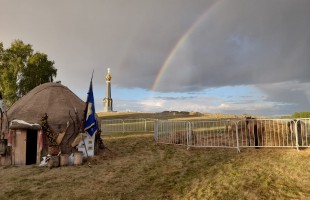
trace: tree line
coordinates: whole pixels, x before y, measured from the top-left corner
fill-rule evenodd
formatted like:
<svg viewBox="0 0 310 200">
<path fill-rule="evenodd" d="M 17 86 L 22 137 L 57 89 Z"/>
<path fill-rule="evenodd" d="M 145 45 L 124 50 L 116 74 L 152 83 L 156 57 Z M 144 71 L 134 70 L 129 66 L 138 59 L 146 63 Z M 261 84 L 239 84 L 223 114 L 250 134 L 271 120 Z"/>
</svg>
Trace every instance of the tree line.
<svg viewBox="0 0 310 200">
<path fill-rule="evenodd" d="M 302 112 L 295 112 L 292 116 L 292 117 L 297 118 L 310 118 L 310 111 L 304 111 Z"/>
<path fill-rule="evenodd" d="M 0 42 L 0 96 L 2 95 L 3 100 L 6 107 L 9 107 L 16 101 L 38 85 L 48 82 L 53 82 L 57 74 L 57 70 L 54 66 L 54 61 L 49 60 L 47 54 L 39 52 L 34 52 L 31 44 L 26 44 L 20 40 L 14 40 L 9 48 L 5 49 L 2 42 Z"/>
</svg>

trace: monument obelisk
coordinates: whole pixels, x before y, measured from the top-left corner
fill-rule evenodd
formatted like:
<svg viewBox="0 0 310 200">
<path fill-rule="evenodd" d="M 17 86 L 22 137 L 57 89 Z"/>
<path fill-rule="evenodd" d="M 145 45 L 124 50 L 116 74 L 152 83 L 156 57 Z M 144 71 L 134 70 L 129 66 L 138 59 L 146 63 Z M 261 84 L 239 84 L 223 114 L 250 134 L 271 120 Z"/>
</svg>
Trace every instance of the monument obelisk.
<svg viewBox="0 0 310 200">
<path fill-rule="evenodd" d="M 110 72 L 110 68 L 108 68 L 106 78 L 106 94 L 104 100 L 103 98 L 104 108 L 104 112 L 112 112 L 113 110 L 113 102 L 111 96 L 111 77 L 112 79 Z"/>
</svg>

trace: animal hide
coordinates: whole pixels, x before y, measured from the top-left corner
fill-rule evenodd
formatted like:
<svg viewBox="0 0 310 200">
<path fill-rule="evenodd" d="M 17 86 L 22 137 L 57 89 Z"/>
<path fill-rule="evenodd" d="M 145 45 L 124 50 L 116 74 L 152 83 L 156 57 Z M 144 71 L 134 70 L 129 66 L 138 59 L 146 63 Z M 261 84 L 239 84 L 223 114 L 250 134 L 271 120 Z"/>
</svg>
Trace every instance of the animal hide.
<svg viewBox="0 0 310 200">
<path fill-rule="evenodd" d="M 60 144 L 63 138 L 66 133 L 69 126 L 70 126 L 70 122 L 68 120 L 67 125 L 67 126 L 63 132 L 59 133 L 57 137 L 56 142 L 58 145 Z"/>
</svg>

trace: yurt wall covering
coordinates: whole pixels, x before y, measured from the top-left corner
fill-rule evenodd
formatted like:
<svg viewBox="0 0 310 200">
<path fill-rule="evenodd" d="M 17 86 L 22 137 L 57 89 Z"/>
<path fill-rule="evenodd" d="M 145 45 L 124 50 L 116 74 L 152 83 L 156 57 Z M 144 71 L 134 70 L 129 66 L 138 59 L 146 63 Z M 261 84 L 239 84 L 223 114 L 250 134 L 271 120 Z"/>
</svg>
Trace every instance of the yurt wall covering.
<svg viewBox="0 0 310 200">
<path fill-rule="evenodd" d="M 15 152 L 13 163 L 19 164 L 28 163 L 24 156 L 17 153 L 18 152 L 26 151 L 28 145 L 37 145 L 37 150 L 42 155 L 47 155 L 49 146 L 54 145 L 49 138 L 54 138 L 54 141 L 62 132 L 64 135 L 59 146 L 61 153 L 71 154 L 72 150 L 71 144 L 76 137 L 82 130 L 81 124 L 82 126 L 83 115 L 85 107 L 85 103 L 69 89 L 59 83 L 45 83 L 35 88 L 19 100 L 9 109 L 7 113 L 10 124 L 9 128 L 13 131 L 12 137 L 13 142 L 19 142 L 12 146 L 12 155 Z M 21 144 L 18 138 L 18 134 L 31 137 L 34 141 L 36 137 L 37 142 L 36 144 L 27 141 L 27 138 L 22 138 L 25 140 L 25 144 Z M 42 140 L 39 139 L 39 135 L 41 128 L 43 137 Z M 42 151 L 40 151 L 40 145 L 42 146 Z M 38 158 L 36 162 L 37 164 L 39 162 Z M 40 140 L 44 144 L 40 144 Z"/>
</svg>

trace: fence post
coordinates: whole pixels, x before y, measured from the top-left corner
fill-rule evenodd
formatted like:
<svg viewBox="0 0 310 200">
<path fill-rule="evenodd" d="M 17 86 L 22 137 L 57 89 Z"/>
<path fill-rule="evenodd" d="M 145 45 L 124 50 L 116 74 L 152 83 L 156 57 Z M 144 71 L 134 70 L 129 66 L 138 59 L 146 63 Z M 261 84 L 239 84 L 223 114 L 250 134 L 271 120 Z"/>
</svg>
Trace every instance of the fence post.
<svg viewBox="0 0 310 200">
<path fill-rule="evenodd" d="M 303 146 L 303 127 L 301 119 L 297 119 L 295 123 L 295 126 L 296 138 L 298 142 L 297 145 L 298 143 L 298 149 L 299 151 L 299 147 Z"/>
<path fill-rule="evenodd" d="M 236 122 L 233 122 L 235 125 L 236 132 L 235 130 L 236 136 L 236 140 L 237 152 L 241 153 L 240 152 L 239 139 L 238 135 L 239 137 L 238 132 L 238 126 L 240 121 Z"/>
<path fill-rule="evenodd" d="M 298 120 L 297 120 L 295 121 L 294 122 L 294 129 L 296 141 L 296 148 L 299 152 L 299 144 L 298 135 L 298 131 L 297 124 Z"/>
<path fill-rule="evenodd" d="M 189 122 L 187 122 L 187 150 L 189 150 L 191 146 L 192 142 L 192 134 L 191 123 Z"/>
<path fill-rule="evenodd" d="M 125 124 L 124 120 L 122 120 L 123 128 L 123 133 L 125 133 Z"/>
<path fill-rule="evenodd" d="M 144 119 L 144 129 L 145 133 L 147 130 L 147 126 L 146 119 Z"/>
<path fill-rule="evenodd" d="M 154 122 L 154 138 L 157 143 L 158 141 L 158 119 L 155 119 Z"/>
</svg>

